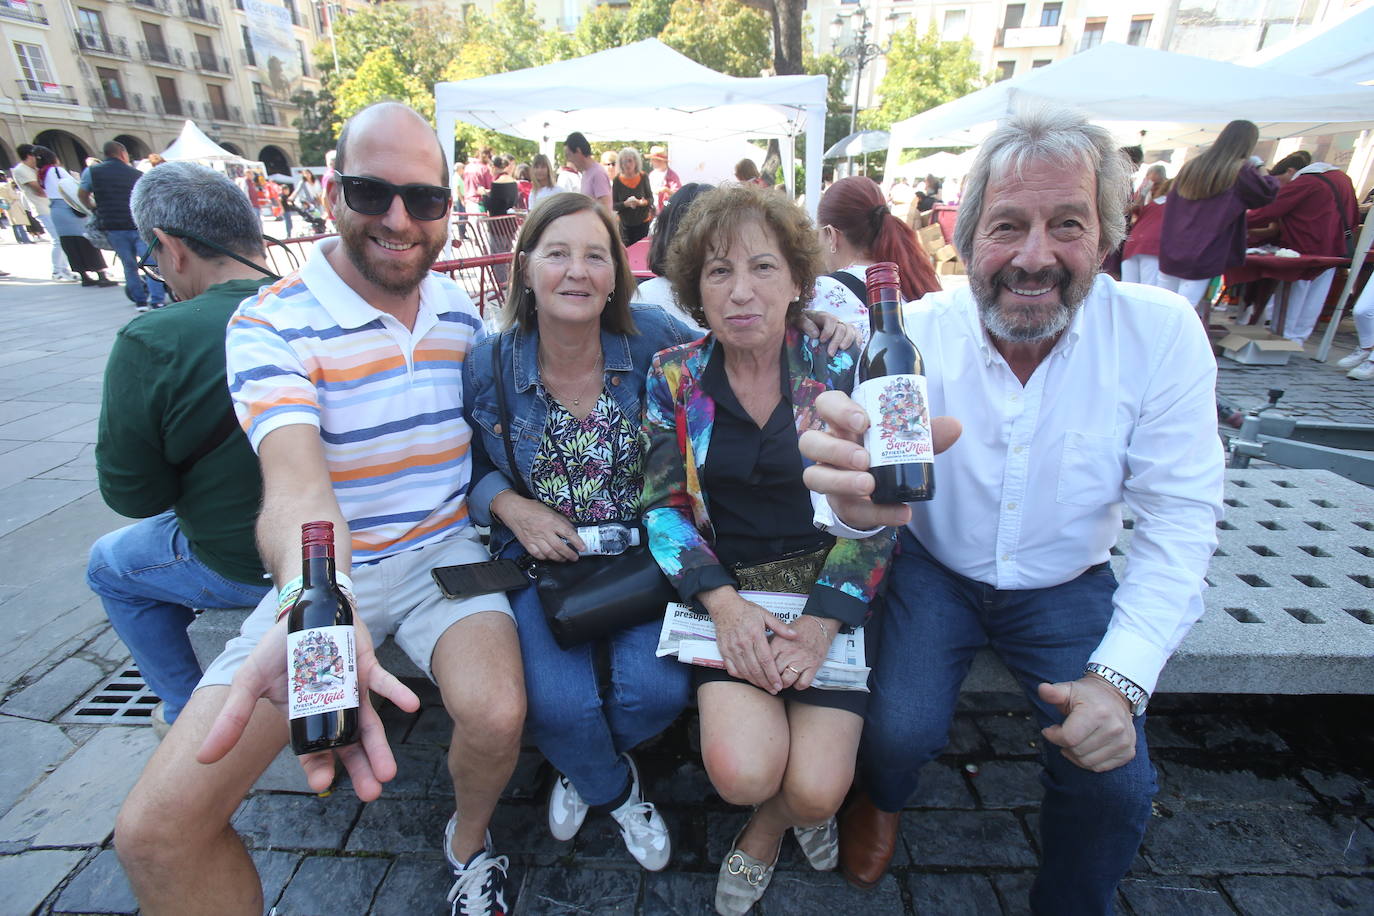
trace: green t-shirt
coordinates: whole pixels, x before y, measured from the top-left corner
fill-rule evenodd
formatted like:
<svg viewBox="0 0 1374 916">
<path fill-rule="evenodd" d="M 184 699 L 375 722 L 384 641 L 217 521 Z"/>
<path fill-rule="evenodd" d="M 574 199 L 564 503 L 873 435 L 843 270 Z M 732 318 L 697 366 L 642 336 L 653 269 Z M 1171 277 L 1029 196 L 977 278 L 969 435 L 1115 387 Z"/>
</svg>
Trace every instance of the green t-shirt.
<svg viewBox="0 0 1374 916">
<path fill-rule="evenodd" d="M 263 568 L 254 542 L 254 525 L 262 497 L 258 460 L 238 426 L 224 441 L 182 473 L 176 469 L 212 435 L 232 408 L 226 377 L 225 328 L 241 300 L 256 294 L 266 278 L 234 280 L 214 285 L 197 297 L 137 316 L 119 331 L 107 363 L 96 457 L 101 492 L 109 507 L 126 516 L 143 519 L 174 508 L 181 529 L 197 558 L 218 573 L 239 583 L 262 584 Z"/>
</svg>

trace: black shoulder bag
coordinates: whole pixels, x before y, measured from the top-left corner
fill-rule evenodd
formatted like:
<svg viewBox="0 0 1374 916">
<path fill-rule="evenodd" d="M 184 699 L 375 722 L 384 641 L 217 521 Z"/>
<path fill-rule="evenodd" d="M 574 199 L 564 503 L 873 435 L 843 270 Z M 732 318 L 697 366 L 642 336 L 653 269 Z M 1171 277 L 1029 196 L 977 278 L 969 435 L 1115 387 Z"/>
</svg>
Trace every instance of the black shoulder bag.
<svg viewBox="0 0 1374 916">
<path fill-rule="evenodd" d="M 827 275 L 841 283 L 853 293 L 860 302 L 869 305 L 866 283 L 848 271 L 840 270 Z"/>
<path fill-rule="evenodd" d="M 1319 179 L 1327 186 L 1334 198 L 1337 211 L 1342 227 L 1345 252 L 1344 257 L 1353 259 L 1355 251 L 1356 241 L 1354 229 L 1347 221 L 1341 198 L 1333 183 L 1321 173 L 1309 173 L 1314 177 Z"/>
<path fill-rule="evenodd" d="M 661 570 L 647 546 L 647 533 L 638 519 L 621 522 L 640 529 L 640 544 L 614 556 L 585 556 L 569 563 L 535 561 L 527 571 L 535 581 L 547 623 L 557 643 L 564 649 L 609 635 L 624 628 L 662 619 L 667 603 L 678 600 L 677 592 Z M 511 420 L 504 389 L 501 335 L 494 340 L 495 382 L 499 419 L 513 487 L 519 495 L 532 498 L 526 489 L 515 460 L 511 436 Z"/>
</svg>

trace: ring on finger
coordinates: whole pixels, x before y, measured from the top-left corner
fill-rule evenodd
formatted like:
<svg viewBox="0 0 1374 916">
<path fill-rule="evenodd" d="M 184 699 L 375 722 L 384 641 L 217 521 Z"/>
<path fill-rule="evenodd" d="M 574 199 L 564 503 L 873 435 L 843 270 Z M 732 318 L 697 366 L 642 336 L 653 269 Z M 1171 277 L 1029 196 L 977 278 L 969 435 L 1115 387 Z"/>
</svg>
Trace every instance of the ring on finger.
<svg viewBox="0 0 1374 916">
<path fill-rule="evenodd" d="M 800 670 L 793 666 L 794 665 L 788 664 L 784 670 L 793 672 L 795 674 L 800 678 L 803 674 L 803 670 Z"/>
</svg>

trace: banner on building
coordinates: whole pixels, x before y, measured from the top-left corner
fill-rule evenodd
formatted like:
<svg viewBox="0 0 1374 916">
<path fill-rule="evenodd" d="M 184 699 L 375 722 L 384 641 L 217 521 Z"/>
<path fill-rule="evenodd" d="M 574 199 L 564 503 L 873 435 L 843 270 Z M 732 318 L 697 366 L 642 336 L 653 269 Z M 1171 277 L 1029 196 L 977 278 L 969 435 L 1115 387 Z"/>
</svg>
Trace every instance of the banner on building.
<svg viewBox="0 0 1374 916">
<path fill-rule="evenodd" d="M 259 70 L 264 93 L 275 101 L 288 102 L 299 89 L 302 76 L 302 65 L 299 48 L 293 31 L 290 13 L 284 6 L 263 0 L 243 0 L 248 22 L 248 30 L 255 62 Z"/>
</svg>

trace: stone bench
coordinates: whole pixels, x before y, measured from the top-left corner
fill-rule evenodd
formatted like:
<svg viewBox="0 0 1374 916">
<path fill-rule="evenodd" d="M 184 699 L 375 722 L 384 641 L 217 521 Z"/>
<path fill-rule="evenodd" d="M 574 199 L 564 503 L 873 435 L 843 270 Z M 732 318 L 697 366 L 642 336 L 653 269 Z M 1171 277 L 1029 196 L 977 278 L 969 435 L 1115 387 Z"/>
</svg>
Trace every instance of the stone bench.
<svg viewBox="0 0 1374 916">
<path fill-rule="evenodd" d="M 1274 694 L 1366 694 L 1374 692 L 1374 680 L 1369 675 L 1374 657 L 1374 491 L 1326 471 L 1252 468 L 1228 470 L 1225 490 L 1226 516 L 1219 526 L 1219 545 L 1207 575 L 1206 610 L 1165 668 L 1156 690 L 1174 693 Z M 236 609 L 204 612 L 189 629 L 201 665 L 207 664 L 237 631 L 248 611 Z M 1017 685 L 991 651 L 978 654 L 963 689 L 968 692 L 1017 692 Z M 400 677 L 422 677 L 418 670 L 390 639 L 377 652 L 384 666 Z M 1128 519 L 1111 561 L 1119 577 L 1122 573 L 1134 523 Z"/>
</svg>

